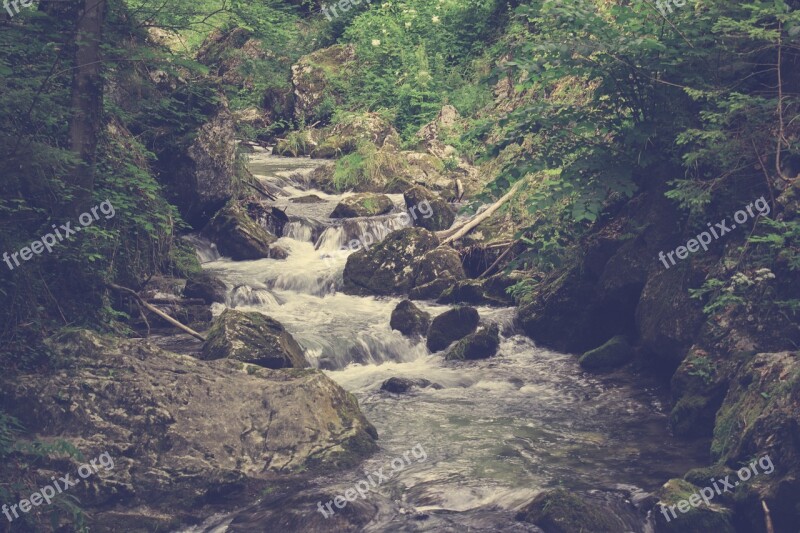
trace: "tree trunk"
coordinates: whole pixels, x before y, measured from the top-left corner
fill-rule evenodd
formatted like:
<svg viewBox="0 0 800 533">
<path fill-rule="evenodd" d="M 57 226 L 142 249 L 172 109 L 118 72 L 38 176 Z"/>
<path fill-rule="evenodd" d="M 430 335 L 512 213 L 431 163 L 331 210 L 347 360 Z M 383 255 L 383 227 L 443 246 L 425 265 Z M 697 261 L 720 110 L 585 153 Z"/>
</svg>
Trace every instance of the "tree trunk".
<svg viewBox="0 0 800 533">
<path fill-rule="evenodd" d="M 75 197 L 71 206 L 75 216 L 91 207 L 97 146 L 102 127 L 103 95 L 103 80 L 101 76 L 101 46 L 106 0 L 85 0 L 77 19 L 76 38 L 75 69 L 72 84 L 72 94 L 71 99 L 72 115 L 69 127 L 69 135 L 70 149 L 78 155 L 79 161 L 72 175 L 72 184 L 76 186 Z"/>
</svg>

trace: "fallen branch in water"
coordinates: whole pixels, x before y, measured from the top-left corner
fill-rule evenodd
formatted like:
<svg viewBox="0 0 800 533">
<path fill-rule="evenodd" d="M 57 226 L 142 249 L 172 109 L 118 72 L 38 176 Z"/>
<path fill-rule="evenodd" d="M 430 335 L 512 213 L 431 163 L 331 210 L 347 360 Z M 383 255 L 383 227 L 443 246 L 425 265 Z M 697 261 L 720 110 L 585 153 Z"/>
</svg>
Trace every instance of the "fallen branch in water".
<svg viewBox="0 0 800 533">
<path fill-rule="evenodd" d="M 506 194 L 482 213 L 474 217 L 459 227 L 455 229 L 446 230 L 442 232 L 437 232 L 437 236 L 442 237 L 447 237 L 440 243 L 443 245 L 461 238 L 490 216 L 495 212 L 514 195 L 522 184 L 524 180 L 519 180 Z"/>
<path fill-rule="evenodd" d="M 122 292 L 131 296 L 137 301 L 137 303 L 166 321 L 198 339 L 205 342 L 207 340 L 203 336 L 187 326 L 186 326 L 168 315 L 142 299 L 140 295 L 131 289 L 114 284 L 109 282 L 105 284 L 110 288 L 117 291 Z"/>
</svg>

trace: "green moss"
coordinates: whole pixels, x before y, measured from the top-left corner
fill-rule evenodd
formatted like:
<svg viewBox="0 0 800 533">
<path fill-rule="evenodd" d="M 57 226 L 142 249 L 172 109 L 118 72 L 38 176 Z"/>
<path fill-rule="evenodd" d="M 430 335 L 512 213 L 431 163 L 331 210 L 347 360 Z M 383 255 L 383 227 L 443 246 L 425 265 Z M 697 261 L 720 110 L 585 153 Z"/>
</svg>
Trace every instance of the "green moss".
<svg viewBox="0 0 800 533">
<path fill-rule="evenodd" d="M 697 395 L 688 395 L 682 397 L 673 408 L 670 414 L 670 426 L 676 435 L 686 436 L 696 434 L 700 423 L 704 421 L 709 421 L 709 409 L 710 399 L 703 396 Z M 713 411 L 710 415 L 710 422 L 713 423 Z"/>
<path fill-rule="evenodd" d="M 622 334 L 614 337 L 601 346 L 597 348 L 584 353 L 579 360 L 581 367 L 588 370 L 594 370 L 611 369 L 623 365 L 629 361 L 634 355 L 633 350 L 626 338 Z"/>
<path fill-rule="evenodd" d="M 682 479 L 671 479 L 660 489 L 656 492 L 659 502 L 653 513 L 656 520 L 656 532 L 661 533 L 706 533 L 710 531 L 717 533 L 734 533 L 735 529 L 732 524 L 733 511 L 715 501 L 707 505 L 702 502 L 697 508 L 691 505 L 690 499 L 694 495 L 699 493 L 700 488 Z M 681 512 L 678 505 L 689 509 L 685 512 Z M 673 516 L 669 506 L 675 506 Z M 664 513 L 671 518 L 668 522 L 665 517 Z M 667 508 L 662 512 L 662 506 Z M 682 500 L 688 503 L 681 504 Z"/>
</svg>

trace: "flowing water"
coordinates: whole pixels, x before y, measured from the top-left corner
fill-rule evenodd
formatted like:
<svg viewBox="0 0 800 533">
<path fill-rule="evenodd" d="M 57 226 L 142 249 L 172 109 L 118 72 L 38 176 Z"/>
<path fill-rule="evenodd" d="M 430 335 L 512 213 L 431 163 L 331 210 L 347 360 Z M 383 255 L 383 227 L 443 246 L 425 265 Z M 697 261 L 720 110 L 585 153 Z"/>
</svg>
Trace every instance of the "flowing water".
<svg viewBox="0 0 800 533">
<path fill-rule="evenodd" d="M 274 191 L 290 219 L 278 244 L 289 252 L 288 259 L 233 262 L 220 257 L 207 243 L 194 239 L 209 270 L 217 272 L 230 288 L 227 307 L 263 312 L 283 323 L 305 350 L 308 360 L 357 397 L 362 411 L 378 430 L 380 450 L 357 469 L 311 480 L 319 500 L 329 501 L 383 466 L 391 475 L 365 497 L 379 511 L 363 531 L 537 531 L 534 526 L 513 521 L 515 512 L 542 490 L 559 486 L 633 500 L 702 462 L 695 446 L 673 439 L 666 430 L 665 399 L 660 388 L 625 374 L 598 376 L 583 373 L 573 357 L 537 347 L 533 341 L 514 331 L 512 308 L 478 307 L 482 320 L 500 324 L 503 338 L 498 355 L 490 360 L 464 363 L 445 362 L 441 353 L 430 354 L 422 341 L 409 340 L 389 328 L 390 315 L 400 298 L 356 297 L 338 292 L 348 252 L 339 248 L 370 233 L 376 241 L 408 222 L 402 214 L 402 196 L 391 196 L 397 208 L 389 215 L 344 221 L 327 218 L 341 197 L 307 189 L 303 176 L 319 163 L 312 160 L 276 157 L 257 151 L 251 158 L 250 170 Z M 192 531 L 274 531 L 257 502 L 227 517 L 216 517 Z M 382 382 L 392 376 L 428 379 L 442 388 L 414 389 L 411 394 L 396 395 L 379 391 Z M 409 455 L 401 471 L 395 472 L 388 465 L 413 448 L 425 454 Z M 643 515 L 631 518 L 630 531 L 647 531 L 651 528 Z M 419 302 L 419 306 L 434 315 L 448 308 L 431 302 Z M 314 193 L 323 200 L 318 203 L 294 203 L 291 199 Z M 316 500 L 306 503 L 308 514 L 318 513 Z"/>
</svg>

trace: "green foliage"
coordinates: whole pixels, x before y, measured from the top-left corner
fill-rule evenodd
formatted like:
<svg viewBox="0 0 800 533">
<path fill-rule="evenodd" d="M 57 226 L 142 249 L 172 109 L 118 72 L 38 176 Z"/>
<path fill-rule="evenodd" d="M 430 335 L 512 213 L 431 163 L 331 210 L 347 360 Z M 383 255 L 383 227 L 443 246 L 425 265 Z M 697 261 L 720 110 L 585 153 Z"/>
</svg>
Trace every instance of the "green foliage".
<svg viewBox="0 0 800 533">
<path fill-rule="evenodd" d="M 447 100 L 445 95 L 452 94 L 459 111 L 471 111 L 488 102 L 490 93 L 487 88 L 471 89 L 465 81 L 465 66 L 482 52 L 484 40 L 490 39 L 504 23 L 503 3 L 496 0 L 478 0 L 431 2 L 420 0 L 409 0 L 398 3 L 386 2 L 359 13 L 348 23 L 341 41 L 355 44 L 359 67 L 351 81 L 347 105 L 352 109 L 368 109 L 389 108 L 396 117 L 395 126 L 405 139 L 409 139 L 422 125 L 431 120 Z"/>
<path fill-rule="evenodd" d="M 345 191 L 354 187 L 359 183 L 366 179 L 364 173 L 363 167 L 365 160 L 362 154 L 355 152 L 338 159 L 335 165 L 333 179 L 335 188 L 340 191 Z"/>
</svg>

